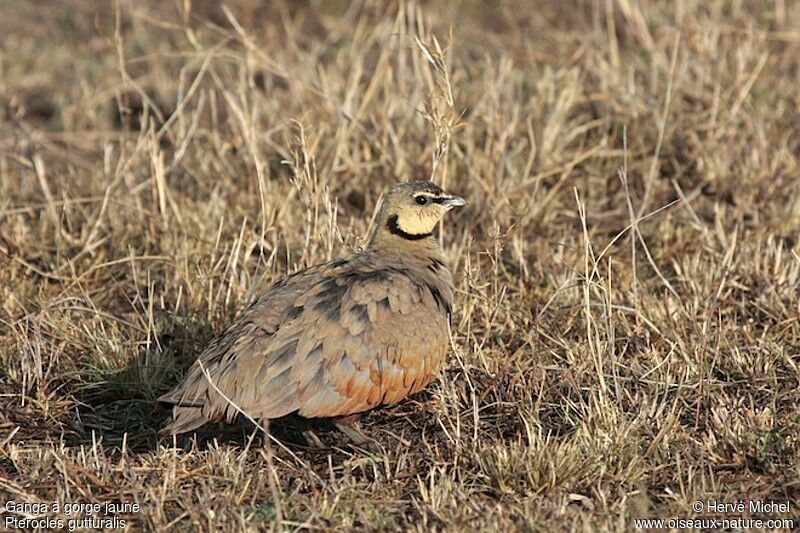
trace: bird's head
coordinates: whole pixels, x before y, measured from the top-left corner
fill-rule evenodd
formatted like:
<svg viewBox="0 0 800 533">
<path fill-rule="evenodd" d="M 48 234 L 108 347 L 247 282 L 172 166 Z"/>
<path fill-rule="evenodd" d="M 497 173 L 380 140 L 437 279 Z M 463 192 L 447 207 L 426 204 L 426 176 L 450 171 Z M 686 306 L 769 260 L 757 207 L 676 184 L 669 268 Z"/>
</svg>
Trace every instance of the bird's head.
<svg viewBox="0 0 800 533">
<path fill-rule="evenodd" d="M 417 241 L 432 236 L 435 227 L 447 212 L 454 208 L 466 205 L 466 201 L 460 197 L 446 193 L 437 185 L 430 181 L 420 180 L 396 184 L 386 196 L 378 217 L 378 226 L 372 242 L 400 239 L 407 241 Z"/>
</svg>

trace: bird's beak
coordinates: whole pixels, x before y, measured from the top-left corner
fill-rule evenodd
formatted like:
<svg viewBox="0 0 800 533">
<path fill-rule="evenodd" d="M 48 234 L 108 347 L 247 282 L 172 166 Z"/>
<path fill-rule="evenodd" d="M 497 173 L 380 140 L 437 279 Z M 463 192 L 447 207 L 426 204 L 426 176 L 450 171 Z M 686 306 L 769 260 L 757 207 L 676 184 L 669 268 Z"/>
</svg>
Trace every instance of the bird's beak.
<svg viewBox="0 0 800 533">
<path fill-rule="evenodd" d="M 467 202 L 462 198 L 458 196 L 447 196 L 442 203 L 448 210 L 453 209 L 451 208 L 466 206 Z"/>
</svg>

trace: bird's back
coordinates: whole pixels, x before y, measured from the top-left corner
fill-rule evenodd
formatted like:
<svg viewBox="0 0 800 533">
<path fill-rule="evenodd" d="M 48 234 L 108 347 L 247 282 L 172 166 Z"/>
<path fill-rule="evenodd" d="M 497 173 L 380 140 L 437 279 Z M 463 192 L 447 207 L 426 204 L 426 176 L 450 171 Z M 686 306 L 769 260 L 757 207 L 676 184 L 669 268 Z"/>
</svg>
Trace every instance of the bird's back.
<svg viewBox="0 0 800 533">
<path fill-rule="evenodd" d="M 180 386 L 160 399 L 175 405 L 173 422 L 162 431 L 173 434 L 192 430 L 210 420 L 233 420 L 240 409 L 253 418 L 271 419 L 294 413 L 310 418 L 340 416 L 365 411 L 378 405 L 394 403 L 424 387 L 433 379 L 444 358 L 449 336 L 449 320 L 453 289 L 451 274 L 437 245 L 415 255 L 370 250 L 302 271 L 282 280 L 260 295 L 199 357 Z"/>
</svg>

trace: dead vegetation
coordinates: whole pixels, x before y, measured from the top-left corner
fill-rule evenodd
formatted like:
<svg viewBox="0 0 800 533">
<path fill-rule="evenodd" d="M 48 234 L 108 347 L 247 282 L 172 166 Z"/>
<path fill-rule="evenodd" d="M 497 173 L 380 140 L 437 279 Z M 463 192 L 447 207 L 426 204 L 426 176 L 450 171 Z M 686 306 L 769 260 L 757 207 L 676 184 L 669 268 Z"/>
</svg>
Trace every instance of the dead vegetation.
<svg viewBox="0 0 800 533">
<path fill-rule="evenodd" d="M 226 7 L 203 1 L 101 4 L 78 2 L 0 2 L 0 104 L 0 500 L 139 503 L 143 511 L 124 516 L 141 527 L 367 529 L 631 528 L 634 517 L 691 517 L 693 500 L 797 499 L 800 468 L 800 201 L 797 75 L 800 59 L 800 7 L 786 2 L 627 1 L 414 3 L 228 2 Z M 381 192 L 398 179 L 433 177 L 472 204 L 449 224 L 443 237 L 457 281 L 452 355 L 442 378 L 413 399 L 366 416 L 366 432 L 382 445 L 373 453 L 341 446 L 329 435 L 330 451 L 309 451 L 281 439 L 265 452 L 247 424 L 182 451 L 156 439 L 167 412 L 154 399 L 172 386 L 203 345 L 247 303 L 251 288 L 363 245 Z"/>
</svg>

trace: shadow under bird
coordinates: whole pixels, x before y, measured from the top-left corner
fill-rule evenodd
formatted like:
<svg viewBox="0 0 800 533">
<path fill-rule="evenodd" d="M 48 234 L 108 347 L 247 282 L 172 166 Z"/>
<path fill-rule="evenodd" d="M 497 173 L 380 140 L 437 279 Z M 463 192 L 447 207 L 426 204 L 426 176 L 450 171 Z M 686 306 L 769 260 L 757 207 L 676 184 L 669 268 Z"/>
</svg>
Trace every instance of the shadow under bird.
<svg viewBox="0 0 800 533">
<path fill-rule="evenodd" d="M 355 442 L 363 442 L 363 437 L 352 425 L 353 416 L 381 405 L 393 404 L 425 387 L 434 379 L 443 362 L 448 347 L 453 285 L 452 276 L 443 252 L 432 232 L 447 211 L 467 204 L 462 198 L 448 194 L 431 181 L 412 181 L 395 185 L 386 197 L 377 218 L 376 229 L 366 250 L 294 273 L 265 290 L 226 330 L 216 337 L 194 363 L 179 386 L 158 399 L 174 406 L 172 420 L 161 432 L 170 435 L 191 431 L 209 422 L 222 420 L 233 422 L 240 410 L 252 418 L 266 421 L 293 414 L 306 418 L 333 418 L 337 427 Z"/>
</svg>

